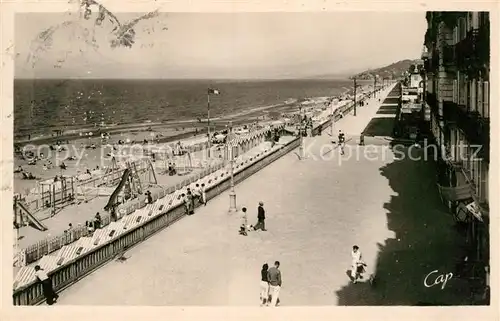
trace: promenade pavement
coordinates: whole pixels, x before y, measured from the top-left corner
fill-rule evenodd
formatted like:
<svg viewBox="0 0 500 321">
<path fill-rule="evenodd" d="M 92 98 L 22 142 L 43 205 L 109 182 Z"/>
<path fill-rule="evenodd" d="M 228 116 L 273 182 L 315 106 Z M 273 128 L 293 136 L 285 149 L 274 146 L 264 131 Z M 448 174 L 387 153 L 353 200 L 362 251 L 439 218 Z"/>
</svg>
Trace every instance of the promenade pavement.
<svg viewBox="0 0 500 321">
<path fill-rule="evenodd" d="M 196 211 L 195 215 L 183 219 L 125 253 L 126 261 L 111 262 L 61 293 L 59 305 L 209 305 L 258 306 L 260 271 L 263 262 L 271 264 L 276 260 L 281 261 L 283 284 L 280 297 L 283 306 L 310 305 L 373 305 L 462 304 L 468 292 L 456 278 L 428 288 L 424 283 L 426 276 L 437 270 L 428 280 L 431 285 L 440 274 L 451 273 L 456 259 L 458 237 L 451 217 L 445 213 L 436 190 L 433 162 L 396 158 L 390 148 L 382 149 L 359 147 L 361 151 L 371 149 L 371 154 L 358 158 L 333 152 L 327 157 L 318 157 L 331 145 L 331 136 L 325 134 L 305 140 L 309 157 L 300 161 L 295 153 L 289 153 L 236 186 L 238 207 L 249 207 L 249 223 L 255 223 L 257 203 L 261 200 L 265 203 L 267 232 L 250 232 L 248 236 L 237 235 L 242 220 L 241 211 L 236 214 L 228 214 L 229 197 L 226 191 Z M 372 287 L 365 281 L 353 285 L 347 275 L 351 260 L 350 252 L 353 244 L 359 245 L 367 265 L 367 275 L 375 273 L 375 282 Z M 380 106 L 374 105 L 358 112 L 359 117 L 346 116 L 336 126 L 354 135 L 367 125 L 368 115 Z"/>
<path fill-rule="evenodd" d="M 229 199 L 228 191 L 211 200 L 206 207 L 199 208 L 195 215 L 185 218 L 125 253 L 126 261 L 112 262 L 64 291 L 59 300 L 59 304 L 84 305 L 233 305 L 258 306 L 260 268 L 264 262 L 272 264 L 276 259 L 282 262 L 283 285 L 281 296 L 282 305 L 334 305 L 415 303 L 426 295 L 447 292 L 424 287 L 420 267 L 415 275 L 411 268 L 418 259 L 428 260 L 421 256 L 430 250 L 424 242 L 432 241 L 429 232 L 435 233 L 446 226 L 430 226 L 433 218 L 440 223 L 437 196 L 429 186 L 431 180 L 426 178 L 424 186 L 416 187 L 417 178 L 426 175 L 433 177 L 431 168 L 423 162 L 398 162 L 398 171 L 391 171 L 390 166 L 397 161 L 389 149 L 384 157 L 339 158 L 339 154 L 334 152 L 328 157 L 319 158 L 326 146 L 332 146 L 329 134 L 306 139 L 305 145 L 311 154 L 305 160 L 299 160 L 295 153 L 289 153 L 236 186 L 238 207 L 249 207 L 249 223 L 255 223 L 257 203 L 262 200 L 265 204 L 267 216 L 267 232 L 251 232 L 246 237 L 238 235 L 238 228 L 242 221 L 241 211 L 236 214 L 228 214 Z M 380 266 L 380 257 L 384 257 L 386 271 L 377 270 L 377 276 L 385 272 L 383 291 L 361 284 L 352 285 L 346 273 L 350 266 L 350 250 L 355 243 L 360 246 L 370 274 Z M 405 260 L 407 266 L 403 268 L 387 253 L 383 253 L 383 244 L 398 242 L 407 251 L 409 244 L 407 238 L 419 216 L 429 226 L 428 230 L 417 227 L 418 234 L 412 238 L 421 242 L 415 258 L 409 263 L 410 253 Z M 355 134 L 366 126 L 371 114 L 376 112 L 379 106 L 375 103 L 358 110 L 358 117 L 346 116 L 336 124 L 348 134 Z M 400 191 L 406 185 L 414 186 L 401 208 L 391 208 Z M 395 278 L 407 287 L 398 287 L 397 283 L 386 281 L 404 271 L 411 282 L 402 282 L 402 277 Z M 410 211 L 409 224 L 403 224 L 405 211 Z M 396 212 L 400 221 L 387 221 Z M 423 266 L 424 271 L 432 272 L 433 266 Z M 407 233 L 400 236 L 402 225 Z"/>
</svg>

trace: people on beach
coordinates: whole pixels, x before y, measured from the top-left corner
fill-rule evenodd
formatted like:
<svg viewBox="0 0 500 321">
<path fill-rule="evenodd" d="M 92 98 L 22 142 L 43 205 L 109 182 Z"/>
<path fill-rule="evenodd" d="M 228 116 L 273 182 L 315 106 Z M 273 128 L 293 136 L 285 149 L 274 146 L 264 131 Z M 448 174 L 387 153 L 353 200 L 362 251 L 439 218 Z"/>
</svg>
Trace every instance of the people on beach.
<svg viewBox="0 0 500 321">
<path fill-rule="evenodd" d="M 263 231 L 267 231 L 265 227 L 265 211 L 263 207 L 264 204 L 261 200 L 257 209 L 258 215 L 257 214 L 258 221 L 256 225 L 254 226 L 254 230 L 256 230 L 260 229 Z"/>
<path fill-rule="evenodd" d="M 276 307 L 279 303 L 279 296 L 282 284 L 282 281 L 281 272 L 279 269 L 280 265 L 280 261 L 275 261 L 274 266 L 268 269 L 267 277 L 269 284 L 269 295 L 268 300 L 268 301 L 272 302 L 269 304 L 273 307 Z"/>
<path fill-rule="evenodd" d="M 262 267 L 261 271 L 260 292 L 260 306 L 264 306 L 264 305 L 268 306 L 269 304 L 268 297 L 269 299 L 269 290 L 268 271 L 269 267 L 267 263 L 265 263 Z"/>
<path fill-rule="evenodd" d="M 151 204 L 153 203 L 153 199 L 150 191 L 148 189 L 148 192 L 147 190 L 145 194 L 146 198 L 146 202 L 147 204 Z"/>
<path fill-rule="evenodd" d="M 116 222 L 118 218 L 116 212 L 116 207 L 118 206 L 114 206 L 111 208 L 110 215 L 111 221 Z"/>
<path fill-rule="evenodd" d="M 99 212 L 97 212 L 94 218 L 95 225 L 94 223 L 95 230 L 96 229 L 100 229 L 102 226 L 102 219 Z"/>
<path fill-rule="evenodd" d="M 91 221 L 86 221 L 85 226 L 87 227 L 87 231 L 88 235 L 92 235 L 95 230 L 95 220 L 94 223 L 91 219 Z"/>
<path fill-rule="evenodd" d="M 38 265 L 37 264 L 34 268 L 36 277 L 42 284 L 42 288 L 44 296 L 48 305 L 52 305 L 52 304 L 56 303 L 59 296 L 54 290 L 52 284 L 52 280 L 48 276 L 46 272 Z"/>
<path fill-rule="evenodd" d="M 177 171 L 176 173 L 176 167 L 175 163 L 170 163 L 169 161 L 168 168 L 169 176 L 170 176 L 176 175 Z"/>
</svg>

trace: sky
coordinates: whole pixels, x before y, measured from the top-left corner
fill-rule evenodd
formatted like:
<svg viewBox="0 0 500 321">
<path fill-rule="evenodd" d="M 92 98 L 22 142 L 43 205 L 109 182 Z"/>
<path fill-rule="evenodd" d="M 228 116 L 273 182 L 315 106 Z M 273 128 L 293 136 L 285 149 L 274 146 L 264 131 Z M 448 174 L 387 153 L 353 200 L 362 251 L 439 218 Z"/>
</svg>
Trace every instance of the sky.
<svg viewBox="0 0 500 321">
<path fill-rule="evenodd" d="M 379 67 L 404 59 L 417 59 L 421 54 L 426 27 L 425 12 L 343 12 L 279 13 L 160 13 L 157 17 L 139 22 L 136 27 L 136 41 L 132 48 L 110 48 L 113 25 L 107 20 L 100 26 L 95 26 L 92 21 L 85 20 L 76 13 L 31 13 L 17 14 L 15 20 L 16 78 L 191 78 L 254 79 L 299 78 L 329 75 L 344 75 Z M 129 21 L 141 15 L 141 13 L 116 13 L 121 22 Z M 36 40 L 40 33 L 52 27 L 54 31 L 45 41 Z M 93 37 L 95 46 L 91 45 Z"/>
</svg>

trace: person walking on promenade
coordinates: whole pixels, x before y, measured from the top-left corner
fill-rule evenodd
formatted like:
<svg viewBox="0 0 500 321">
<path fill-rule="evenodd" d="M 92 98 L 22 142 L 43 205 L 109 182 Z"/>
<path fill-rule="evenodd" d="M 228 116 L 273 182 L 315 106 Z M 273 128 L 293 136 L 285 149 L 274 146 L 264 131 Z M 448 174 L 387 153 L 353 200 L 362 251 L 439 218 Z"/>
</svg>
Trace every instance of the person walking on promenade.
<svg viewBox="0 0 500 321">
<path fill-rule="evenodd" d="M 45 297 L 46 301 L 48 305 L 51 305 L 56 302 L 59 297 L 57 293 L 53 290 L 52 282 L 45 271 L 38 265 L 34 266 L 35 271 L 35 275 L 36 277 L 42 284 L 43 293 Z"/>
<path fill-rule="evenodd" d="M 260 229 L 263 231 L 267 231 L 265 228 L 265 211 L 263 207 L 264 203 L 261 201 L 259 202 L 258 211 L 258 221 L 254 228 L 254 230 L 256 230 Z"/>
<path fill-rule="evenodd" d="M 194 198 L 192 193 L 189 187 L 187 190 L 187 196 L 189 204 L 189 214 L 194 214 Z"/>
<path fill-rule="evenodd" d="M 186 194 L 182 193 L 181 195 L 186 213 L 187 216 L 188 214 L 189 216 L 190 212 L 189 200 Z"/>
<path fill-rule="evenodd" d="M 247 224 L 248 224 L 247 219 L 247 211 L 246 207 L 243 207 L 242 210 L 243 213 L 242 224 L 240 227 L 239 235 L 247 236 L 247 229 L 248 231 Z"/>
<path fill-rule="evenodd" d="M 362 259 L 362 254 L 357 245 L 354 245 L 351 253 L 352 259 L 351 270 L 351 274 L 353 281 L 353 283 L 357 283 L 358 278 L 362 278 L 362 273 L 364 273 L 364 268 L 366 265 Z"/>
<path fill-rule="evenodd" d="M 271 303 L 271 307 L 276 307 L 279 303 L 279 296 L 282 284 L 282 281 L 281 272 L 279 269 L 280 265 L 280 261 L 275 261 L 274 266 L 274 267 L 269 268 L 267 275 L 269 284 L 269 291 L 270 297 L 268 298 Z"/>
<path fill-rule="evenodd" d="M 340 149 L 341 155 L 344 155 L 345 136 L 344 133 L 343 134 L 341 130 L 339 130 L 338 139 L 338 144 Z"/>
<path fill-rule="evenodd" d="M 199 203 L 202 203 L 201 196 L 201 192 L 200 185 L 198 184 L 196 184 L 194 189 L 193 192 L 194 199 L 198 200 Z"/>
<path fill-rule="evenodd" d="M 269 290 L 268 271 L 269 267 L 267 263 L 265 263 L 262 267 L 261 273 L 260 290 L 260 302 L 261 300 L 260 306 L 269 305 L 268 296 L 269 298 Z"/>
<path fill-rule="evenodd" d="M 205 184 L 203 183 L 202 182 L 200 189 L 201 198 L 204 205 L 205 207 L 207 203 L 206 192 Z"/>
</svg>

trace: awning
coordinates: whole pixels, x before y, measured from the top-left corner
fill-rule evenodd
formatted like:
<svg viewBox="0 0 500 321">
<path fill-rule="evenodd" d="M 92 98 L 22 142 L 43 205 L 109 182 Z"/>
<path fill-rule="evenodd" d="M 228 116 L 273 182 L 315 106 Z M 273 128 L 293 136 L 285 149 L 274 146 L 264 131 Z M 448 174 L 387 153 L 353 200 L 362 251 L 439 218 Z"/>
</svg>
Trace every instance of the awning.
<svg viewBox="0 0 500 321">
<path fill-rule="evenodd" d="M 483 221 L 482 216 L 481 210 L 477 203 L 473 201 L 467 205 L 466 206 L 467 210 L 475 217 L 480 221 Z"/>
<path fill-rule="evenodd" d="M 445 187 L 438 184 L 438 188 L 440 193 L 442 197 L 443 198 L 449 201 L 457 201 L 464 200 L 472 198 L 472 191 L 469 185 L 463 185 L 455 187 Z"/>
<path fill-rule="evenodd" d="M 456 215 L 455 216 L 457 221 L 462 222 L 467 222 L 469 217 L 470 217 L 468 213 L 469 212 L 467 208 L 466 209 L 466 205 L 461 202 L 462 203 L 459 203 L 456 211 Z"/>
</svg>

